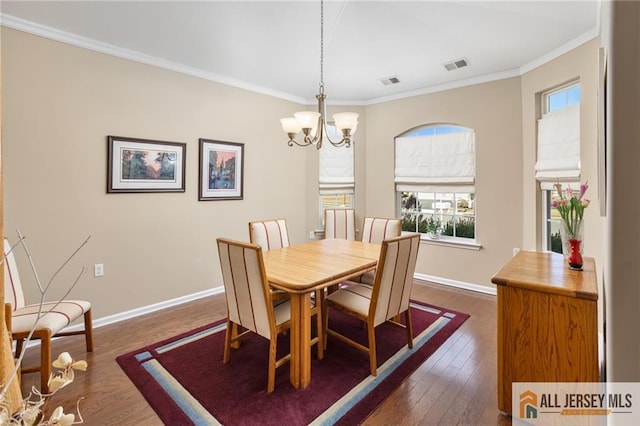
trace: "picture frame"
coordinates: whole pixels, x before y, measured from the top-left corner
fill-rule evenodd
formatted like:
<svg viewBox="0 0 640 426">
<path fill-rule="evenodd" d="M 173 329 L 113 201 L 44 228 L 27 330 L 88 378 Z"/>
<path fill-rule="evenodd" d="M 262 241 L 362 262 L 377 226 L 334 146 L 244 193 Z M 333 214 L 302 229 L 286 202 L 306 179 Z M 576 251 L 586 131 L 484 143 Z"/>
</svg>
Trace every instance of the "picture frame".
<svg viewBox="0 0 640 426">
<path fill-rule="evenodd" d="M 200 138 L 199 143 L 199 182 L 198 201 L 243 200 L 244 149 L 244 144 L 240 143 L 220 141 Z"/>
<path fill-rule="evenodd" d="M 173 142 L 114 136 L 108 135 L 107 140 L 108 151 L 107 180 L 107 193 L 136 193 L 159 192 L 185 192 L 185 181 L 186 143 Z"/>
</svg>

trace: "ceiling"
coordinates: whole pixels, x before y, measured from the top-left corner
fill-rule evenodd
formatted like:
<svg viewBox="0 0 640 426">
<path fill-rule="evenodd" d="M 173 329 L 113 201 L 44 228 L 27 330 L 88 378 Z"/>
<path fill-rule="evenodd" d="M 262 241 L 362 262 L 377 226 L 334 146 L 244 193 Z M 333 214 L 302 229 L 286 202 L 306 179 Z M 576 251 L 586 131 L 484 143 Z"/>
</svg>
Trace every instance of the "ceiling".
<svg viewBox="0 0 640 426">
<path fill-rule="evenodd" d="M 328 104 L 367 104 L 454 87 L 519 75 L 598 35 L 599 1 L 385 1 L 327 0 L 324 6 L 324 82 Z M 43 1 L 1 1 L 2 25 L 77 45 L 302 103 L 314 103 L 320 78 L 320 1 Z M 443 64 L 465 57 L 470 66 L 448 71 Z M 397 76 L 399 84 L 385 85 L 380 80 Z"/>
</svg>

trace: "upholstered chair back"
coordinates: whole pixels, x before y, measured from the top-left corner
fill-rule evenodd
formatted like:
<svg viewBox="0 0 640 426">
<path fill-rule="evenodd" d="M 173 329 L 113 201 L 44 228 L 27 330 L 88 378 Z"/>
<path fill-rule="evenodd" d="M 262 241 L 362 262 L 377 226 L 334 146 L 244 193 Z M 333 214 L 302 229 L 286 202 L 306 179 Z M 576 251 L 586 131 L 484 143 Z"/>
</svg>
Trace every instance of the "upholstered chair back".
<svg viewBox="0 0 640 426">
<path fill-rule="evenodd" d="M 401 219 L 391 218 L 367 217 L 364 220 L 362 235 L 362 242 L 379 243 L 386 239 L 396 237 L 401 235 Z"/>
<path fill-rule="evenodd" d="M 384 240 L 373 286 L 372 302 L 370 306 L 369 316 L 373 319 L 374 327 L 408 309 L 413 281 L 417 256 L 420 240 L 420 233 L 407 235 Z"/>
<path fill-rule="evenodd" d="M 223 280 L 228 308 L 228 316 L 229 320 L 268 339 L 272 337 L 273 309 L 263 261 L 261 246 L 219 238 L 217 241 Z"/>
<path fill-rule="evenodd" d="M 355 240 L 355 209 L 324 209 L 324 237 L 327 239 L 338 239 Z"/>
<path fill-rule="evenodd" d="M 286 247 L 290 245 L 287 226 L 286 219 L 272 219 L 274 220 L 257 221 L 249 222 L 249 228 L 250 242 L 259 245 L 264 251 Z"/>
</svg>

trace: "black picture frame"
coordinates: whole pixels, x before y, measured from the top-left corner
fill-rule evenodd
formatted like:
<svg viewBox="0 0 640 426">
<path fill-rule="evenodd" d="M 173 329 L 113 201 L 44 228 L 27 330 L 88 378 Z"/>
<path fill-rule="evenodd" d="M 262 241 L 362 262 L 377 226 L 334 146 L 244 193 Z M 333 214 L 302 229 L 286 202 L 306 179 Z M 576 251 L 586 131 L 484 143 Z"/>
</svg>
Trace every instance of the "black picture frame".
<svg viewBox="0 0 640 426">
<path fill-rule="evenodd" d="M 199 138 L 199 178 L 198 201 L 242 200 L 244 187 L 243 179 L 244 169 L 244 144 Z"/>
<path fill-rule="evenodd" d="M 107 137 L 107 155 L 108 159 L 107 172 L 107 193 L 135 193 L 158 192 L 185 192 L 186 147 L 186 143 L 172 142 L 126 137 L 111 136 Z"/>
</svg>

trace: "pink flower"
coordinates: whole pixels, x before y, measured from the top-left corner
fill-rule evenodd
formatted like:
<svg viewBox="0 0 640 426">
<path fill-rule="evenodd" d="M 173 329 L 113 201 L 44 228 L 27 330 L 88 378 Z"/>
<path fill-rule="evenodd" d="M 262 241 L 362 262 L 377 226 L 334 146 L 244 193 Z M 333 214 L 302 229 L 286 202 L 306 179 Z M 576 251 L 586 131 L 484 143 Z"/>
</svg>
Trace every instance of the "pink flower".
<svg viewBox="0 0 640 426">
<path fill-rule="evenodd" d="M 589 186 L 588 181 L 581 185 L 580 186 L 580 190 L 578 198 L 578 200 L 581 200 L 586 192 Z"/>
<path fill-rule="evenodd" d="M 590 202 L 590 200 L 588 199 L 586 199 L 582 201 L 582 205 L 584 209 L 585 208 L 589 206 Z"/>
<path fill-rule="evenodd" d="M 566 193 L 568 198 L 572 198 L 573 196 L 573 190 L 570 185 L 566 190 Z"/>
<path fill-rule="evenodd" d="M 553 208 L 557 208 L 559 204 L 559 202 L 558 201 L 554 199 L 552 202 L 552 206 Z"/>
</svg>

